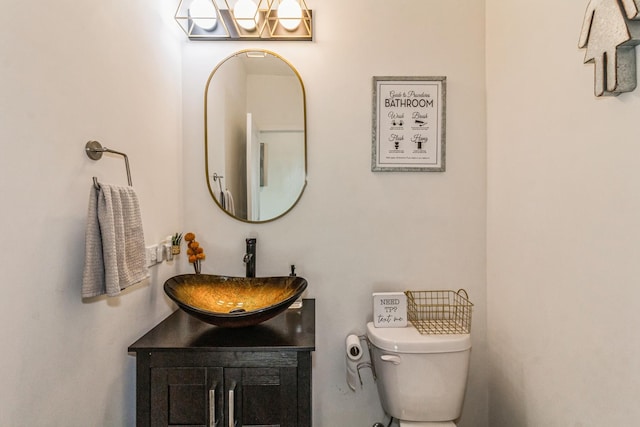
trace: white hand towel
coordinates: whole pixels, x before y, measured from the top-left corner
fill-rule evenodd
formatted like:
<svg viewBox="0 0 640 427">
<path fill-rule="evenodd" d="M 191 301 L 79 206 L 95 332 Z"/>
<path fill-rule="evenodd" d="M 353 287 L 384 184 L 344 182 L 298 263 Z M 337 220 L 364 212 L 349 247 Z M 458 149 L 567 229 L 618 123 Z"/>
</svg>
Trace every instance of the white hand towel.
<svg viewBox="0 0 640 427">
<path fill-rule="evenodd" d="M 233 197 L 230 191 L 228 189 L 226 190 L 225 191 L 225 199 L 226 205 L 224 206 L 227 211 L 233 215 L 235 215 L 235 206 Z"/>
<path fill-rule="evenodd" d="M 82 287 L 82 297 L 87 298 L 105 294 L 112 296 L 118 295 L 124 289 L 149 277 L 149 273 L 145 260 L 145 246 L 141 215 L 137 195 L 132 187 L 101 184 L 99 190 L 92 185 L 89 204 L 85 242 L 85 262 Z"/>
</svg>

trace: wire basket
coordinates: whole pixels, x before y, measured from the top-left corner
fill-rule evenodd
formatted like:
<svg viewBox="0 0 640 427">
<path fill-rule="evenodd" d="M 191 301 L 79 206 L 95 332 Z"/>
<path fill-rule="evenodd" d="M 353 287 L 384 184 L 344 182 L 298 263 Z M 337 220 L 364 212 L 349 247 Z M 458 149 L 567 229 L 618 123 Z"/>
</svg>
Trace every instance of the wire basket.
<svg viewBox="0 0 640 427">
<path fill-rule="evenodd" d="M 467 292 L 463 289 L 456 291 L 451 290 L 423 291 L 406 291 L 408 319 L 421 334 L 470 334 L 473 303 L 469 301 Z"/>
</svg>

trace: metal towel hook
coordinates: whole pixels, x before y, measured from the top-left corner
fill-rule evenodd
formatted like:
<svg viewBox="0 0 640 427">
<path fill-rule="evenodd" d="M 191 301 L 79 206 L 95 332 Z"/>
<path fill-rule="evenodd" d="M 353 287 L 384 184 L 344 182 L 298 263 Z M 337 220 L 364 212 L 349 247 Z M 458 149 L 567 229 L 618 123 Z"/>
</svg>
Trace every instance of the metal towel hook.
<svg viewBox="0 0 640 427">
<path fill-rule="evenodd" d="M 214 182 L 218 182 L 218 183 L 221 195 L 223 191 L 222 186 L 222 180 L 224 177 L 215 173 L 214 173 L 212 177 L 214 181 Z"/>
<path fill-rule="evenodd" d="M 128 158 L 126 154 L 121 152 L 115 151 L 103 146 L 97 141 L 88 141 L 85 146 L 85 151 L 88 157 L 93 160 L 97 160 L 101 159 L 104 152 L 106 152 L 123 156 L 125 162 L 128 184 L 130 186 L 132 186 L 132 182 Z M 96 177 L 94 177 L 93 180 L 97 188 L 99 184 Z"/>
</svg>

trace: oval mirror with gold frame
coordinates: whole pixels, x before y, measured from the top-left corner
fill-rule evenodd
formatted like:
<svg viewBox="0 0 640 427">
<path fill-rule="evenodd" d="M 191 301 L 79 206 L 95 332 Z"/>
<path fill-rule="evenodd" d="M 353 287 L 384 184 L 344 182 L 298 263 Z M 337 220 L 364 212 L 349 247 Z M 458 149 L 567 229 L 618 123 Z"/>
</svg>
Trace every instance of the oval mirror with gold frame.
<svg viewBox="0 0 640 427">
<path fill-rule="evenodd" d="M 263 50 L 243 50 L 230 55 L 215 67 L 208 79 L 205 90 L 205 167 L 209 191 L 216 204 L 227 214 L 239 220 L 254 223 L 268 222 L 281 217 L 290 211 L 300 199 L 307 183 L 306 104 L 304 85 L 296 69 L 286 60 L 274 52 Z"/>
</svg>

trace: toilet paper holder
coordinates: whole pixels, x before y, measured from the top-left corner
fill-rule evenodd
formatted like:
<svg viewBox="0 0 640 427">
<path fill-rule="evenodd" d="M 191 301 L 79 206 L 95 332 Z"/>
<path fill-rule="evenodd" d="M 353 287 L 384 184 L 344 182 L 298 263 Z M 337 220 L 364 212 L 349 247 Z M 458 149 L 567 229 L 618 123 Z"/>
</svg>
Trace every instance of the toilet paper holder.
<svg viewBox="0 0 640 427">
<path fill-rule="evenodd" d="M 363 382 L 361 377 L 360 370 L 363 368 L 370 368 L 372 372 L 373 376 L 373 379 L 376 380 L 376 378 L 375 371 L 371 362 L 362 362 L 357 364 L 356 368 L 358 376 L 359 381 L 362 389 L 363 385 Z"/>
<path fill-rule="evenodd" d="M 369 361 L 367 362 L 362 362 L 357 365 L 358 376 L 360 377 L 360 369 L 363 368 L 367 368 L 371 369 L 372 375 L 374 381 L 378 379 L 377 378 L 374 365 Z M 367 348 L 369 351 L 369 355 L 371 354 L 370 347 L 370 343 L 368 337 L 365 335 L 359 335 L 358 337 L 361 341 L 365 341 Z M 362 381 L 360 378 L 360 380 L 362 386 Z"/>
<path fill-rule="evenodd" d="M 366 335 L 350 335 L 347 339 L 347 371 L 348 379 L 350 375 L 353 381 L 355 376 L 357 376 L 357 380 L 360 384 L 361 388 L 364 386 L 362 378 L 361 369 L 371 369 L 374 381 L 377 379 L 374 367 L 370 361 L 371 360 L 359 360 L 364 356 L 364 352 L 360 343 L 365 340 L 368 350 L 370 346 Z M 349 387 L 355 392 L 355 385 L 353 382 L 348 380 Z"/>
</svg>

